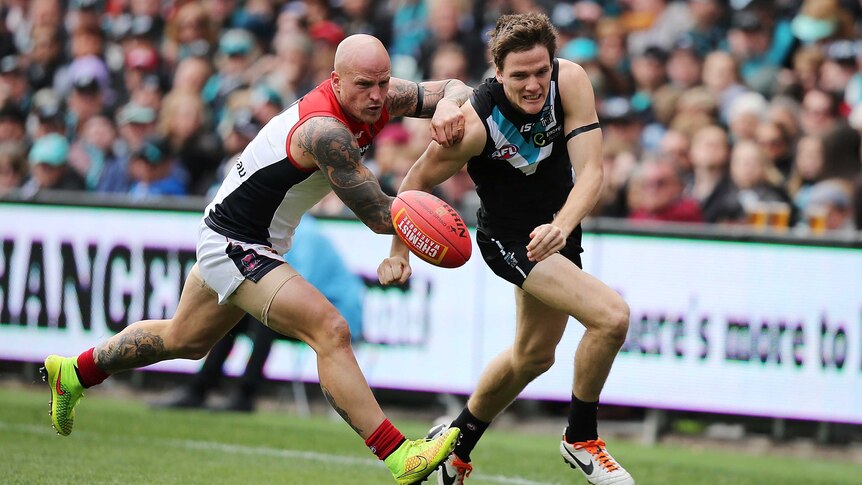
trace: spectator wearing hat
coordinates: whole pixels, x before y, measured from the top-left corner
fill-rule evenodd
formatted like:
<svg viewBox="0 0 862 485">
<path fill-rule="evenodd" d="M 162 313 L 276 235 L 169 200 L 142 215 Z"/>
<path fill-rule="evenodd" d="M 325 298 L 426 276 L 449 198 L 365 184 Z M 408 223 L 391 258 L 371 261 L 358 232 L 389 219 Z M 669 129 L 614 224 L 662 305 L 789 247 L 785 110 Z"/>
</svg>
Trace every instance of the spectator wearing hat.
<svg viewBox="0 0 862 485">
<path fill-rule="evenodd" d="M 558 51 L 557 56 L 579 64 L 587 73 L 597 97 L 601 97 L 605 94 L 609 75 L 614 75 L 607 71 L 598 59 L 599 49 L 598 45 L 594 40 L 582 37 L 577 37 L 566 42 Z"/>
<path fill-rule="evenodd" d="M 117 112 L 116 120 L 123 146 L 120 150 L 122 154 L 128 154 L 139 149 L 147 137 L 154 135 L 157 131 L 157 114 L 156 110 L 150 107 L 139 105 L 135 103 L 128 103 Z"/>
<path fill-rule="evenodd" d="M 250 98 L 250 107 L 255 121 L 263 126 L 284 109 L 284 105 L 281 96 L 273 89 L 268 85 L 264 83 L 258 83 L 252 88 Z"/>
<path fill-rule="evenodd" d="M 141 199 L 162 196 L 181 196 L 187 194 L 186 184 L 184 175 L 168 152 L 168 148 L 163 137 L 149 137 L 140 148 L 132 153 L 129 160 L 128 170 L 131 181 L 129 193 L 132 198 Z"/>
<path fill-rule="evenodd" d="M 731 27 L 728 33 L 728 44 L 729 50 L 739 65 L 741 79 L 749 87 L 762 94 L 771 94 L 777 74 L 785 59 L 786 53 L 772 50 L 772 33 L 756 10 L 740 10 L 733 15 Z"/>
<path fill-rule="evenodd" d="M 27 175 L 27 162 L 24 151 L 20 143 L 9 141 L 4 142 L 0 142 L 0 196 L 4 196 L 12 191 L 19 189 L 23 184 Z"/>
<path fill-rule="evenodd" d="M 102 60 L 94 56 L 88 56 L 77 59 L 70 64 L 66 73 L 70 88 L 67 100 L 67 115 L 68 133 L 76 134 L 80 128 L 88 119 L 105 111 L 113 97 L 110 88 L 107 68 Z"/>
<path fill-rule="evenodd" d="M 810 229 L 815 230 L 811 223 L 815 218 L 820 218 L 825 221 L 825 231 L 832 233 L 846 233 L 851 234 L 856 231 L 855 219 L 853 211 L 852 188 L 851 184 L 845 179 L 828 179 L 815 184 L 810 191 L 808 199 L 808 204 L 805 210 L 805 217 Z"/>
<path fill-rule="evenodd" d="M 10 55 L 0 58 L 0 105 L 13 104 L 25 112 L 29 107 L 29 88 L 26 76 L 24 71 L 17 56 L 13 55 Z"/>
<path fill-rule="evenodd" d="M 334 61 L 336 49 L 338 45 L 345 37 L 344 31 L 337 23 L 327 20 L 322 20 L 312 24 L 308 30 L 309 36 L 312 41 L 314 54 L 311 58 L 310 70 L 310 74 L 312 85 L 317 86 L 322 82 L 330 78 Z M 393 59 L 392 66 L 394 72 L 397 68 L 397 62 Z"/>
<path fill-rule="evenodd" d="M 82 176 L 68 165 L 69 144 L 62 135 L 52 133 L 35 140 L 28 155 L 31 177 L 24 185 L 23 191 L 28 194 L 33 194 L 45 190 L 85 190 L 85 182 Z"/>
<path fill-rule="evenodd" d="M 670 52 L 667 62 L 666 69 L 669 84 L 674 89 L 683 91 L 701 84 L 703 63 L 692 36 L 689 34 L 685 34 L 676 41 L 673 48 Z"/>
<path fill-rule="evenodd" d="M 126 93 L 130 94 L 140 87 L 148 76 L 158 76 L 160 65 L 160 58 L 157 50 L 149 45 L 142 45 L 131 48 L 126 52 L 123 67 L 123 86 Z"/>
<path fill-rule="evenodd" d="M 254 37 L 247 31 L 240 29 L 231 29 L 224 33 L 219 41 L 218 54 L 216 60 L 216 73 L 208 79 L 202 94 L 203 99 L 213 110 L 216 120 L 221 120 L 226 100 L 230 94 L 236 90 L 247 87 L 249 83 L 249 71 L 258 55 L 258 51 Z"/>
<path fill-rule="evenodd" d="M 173 90 L 164 99 L 159 118 L 159 133 L 164 137 L 167 148 L 176 156 L 178 164 L 190 176 L 188 188 L 191 193 L 202 195 L 207 191 L 224 153 L 219 138 L 208 129 L 206 107 L 197 93 L 190 93 Z"/>
</svg>

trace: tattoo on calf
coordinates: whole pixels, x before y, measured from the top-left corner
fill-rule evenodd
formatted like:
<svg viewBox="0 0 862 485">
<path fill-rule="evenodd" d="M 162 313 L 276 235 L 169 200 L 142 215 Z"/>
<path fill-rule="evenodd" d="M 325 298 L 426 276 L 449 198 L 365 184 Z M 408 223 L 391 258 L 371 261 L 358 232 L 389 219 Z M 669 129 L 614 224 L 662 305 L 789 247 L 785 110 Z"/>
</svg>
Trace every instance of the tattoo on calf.
<svg viewBox="0 0 862 485">
<path fill-rule="evenodd" d="M 358 434 L 362 435 L 362 430 L 353 424 L 346 410 L 342 409 L 336 402 L 334 398 L 325 386 L 321 386 L 323 392 L 327 400 L 331 406 L 352 429 Z"/>
<path fill-rule="evenodd" d="M 352 133 L 340 122 L 332 118 L 311 118 L 304 123 L 298 133 L 298 145 L 305 153 L 313 157 L 336 194 L 364 223 L 377 233 L 394 233 L 390 212 L 391 200 L 381 189 L 377 180 L 362 162 L 359 147 Z"/>
<path fill-rule="evenodd" d="M 169 357 L 169 353 L 166 349 L 163 340 L 160 336 L 141 329 L 130 329 L 119 334 L 96 348 L 96 362 L 101 369 L 108 372 L 123 370 L 149 365 Z"/>
</svg>

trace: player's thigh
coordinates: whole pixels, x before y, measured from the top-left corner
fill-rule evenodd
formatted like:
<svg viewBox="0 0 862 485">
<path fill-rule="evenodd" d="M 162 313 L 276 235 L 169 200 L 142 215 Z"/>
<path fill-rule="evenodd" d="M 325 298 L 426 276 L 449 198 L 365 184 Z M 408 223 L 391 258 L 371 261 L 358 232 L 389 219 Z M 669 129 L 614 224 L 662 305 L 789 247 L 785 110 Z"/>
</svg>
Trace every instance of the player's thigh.
<svg viewBox="0 0 862 485">
<path fill-rule="evenodd" d="M 536 264 L 521 287 L 527 292 L 551 307 L 574 317 L 588 328 L 616 319 L 619 314 L 628 312 L 627 307 L 621 296 L 600 280 L 578 268 L 572 261 L 559 254 L 554 254 Z"/>
<path fill-rule="evenodd" d="M 284 263 L 269 272 L 258 281 L 245 280 L 228 300 L 246 311 L 270 328 L 281 334 L 298 338 L 312 345 L 320 333 L 327 330 L 327 325 L 338 322 L 341 317 L 338 312 L 322 293 L 304 279 L 289 264 Z"/>
<path fill-rule="evenodd" d="M 568 313 L 550 306 L 521 288 L 515 287 L 516 311 L 516 332 L 514 346 L 515 351 L 520 355 L 553 357 L 555 348 L 563 336 L 569 317 Z"/>
<path fill-rule="evenodd" d="M 169 332 L 169 338 L 179 345 L 197 347 L 210 347 L 227 333 L 241 319 L 245 312 L 231 304 L 218 304 L 218 296 L 201 278 L 198 266 L 194 265 L 185 282 L 178 306 L 170 325 Z"/>
</svg>

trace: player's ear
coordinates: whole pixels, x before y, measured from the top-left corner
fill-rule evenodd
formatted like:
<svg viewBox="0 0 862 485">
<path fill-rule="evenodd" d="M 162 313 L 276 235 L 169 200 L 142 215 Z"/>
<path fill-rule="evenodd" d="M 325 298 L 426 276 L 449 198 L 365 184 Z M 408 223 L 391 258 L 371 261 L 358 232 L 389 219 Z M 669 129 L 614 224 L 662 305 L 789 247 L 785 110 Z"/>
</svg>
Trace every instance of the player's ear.
<svg viewBox="0 0 862 485">
<path fill-rule="evenodd" d="M 333 70 L 331 74 L 331 84 L 334 92 L 340 94 L 340 78 L 336 71 Z"/>
<path fill-rule="evenodd" d="M 495 70 L 495 77 L 498 82 L 502 83 L 502 74 L 500 69 L 498 68 L 500 67 L 496 67 Z"/>
</svg>

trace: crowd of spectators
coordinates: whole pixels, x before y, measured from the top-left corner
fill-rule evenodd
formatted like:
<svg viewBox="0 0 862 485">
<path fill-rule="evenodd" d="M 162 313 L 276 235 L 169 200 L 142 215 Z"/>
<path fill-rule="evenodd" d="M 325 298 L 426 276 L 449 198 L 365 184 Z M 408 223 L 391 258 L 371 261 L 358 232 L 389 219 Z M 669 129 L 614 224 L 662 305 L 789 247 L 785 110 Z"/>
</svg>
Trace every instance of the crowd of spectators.
<svg viewBox="0 0 862 485">
<path fill-rule="evenodd" d="M 860 160 L 862 106 L 862 3 L 852 0 L 582 0 L 557 2 L 534 0 L 5 0 L 0 1 L 0 195 L 14 190 L 26 195 L 53 189 L 124 193 L 136 199 L 160 196 L 209 195 L 247 142 L 277 113 L 331 75 L 335 47 L 347 34 L 370 33 L 381 39 L 390 51 L 394 76 L 415 80 L 457 78 L 474 85 L 493 73 L 486 53 L 487 32 L 501 13 L 544 11 L 560 31 L 558 56 L 581 64 L 591 76 L 604 133 L 605 188 L 593 215 L 647 221 L 735 224 L 821 232 L 862 230 L 862 164 Z M 367 158 L 387 192 L 394 193 L 407 170 L 430 142 L 426 120 L 404 119 L 391 124 L 381 133 Z M 463 171 L 441 186 L 438 194 L 456 205 L 469 219 L 478 204 L 469 176 Z M 330 197 L 316 207 L 318 214 L 347 215 L 345 207 Z"/>
</svg>

